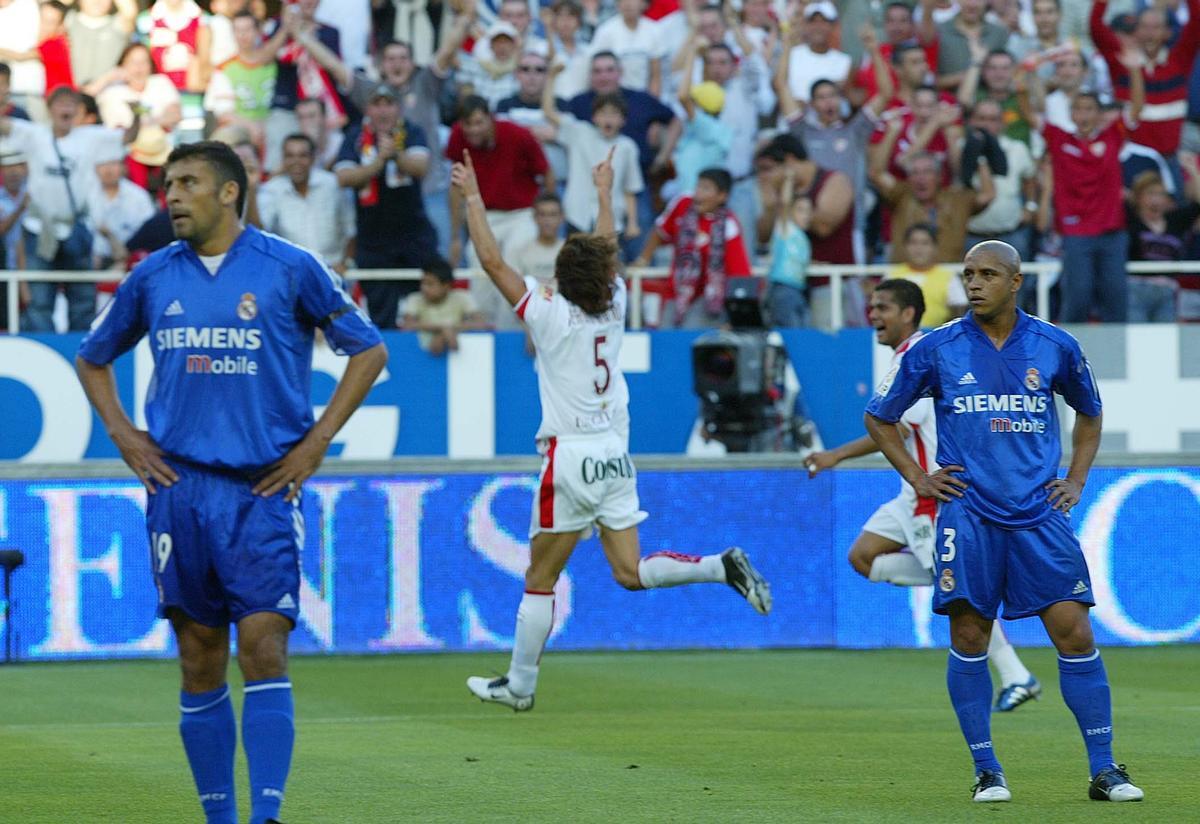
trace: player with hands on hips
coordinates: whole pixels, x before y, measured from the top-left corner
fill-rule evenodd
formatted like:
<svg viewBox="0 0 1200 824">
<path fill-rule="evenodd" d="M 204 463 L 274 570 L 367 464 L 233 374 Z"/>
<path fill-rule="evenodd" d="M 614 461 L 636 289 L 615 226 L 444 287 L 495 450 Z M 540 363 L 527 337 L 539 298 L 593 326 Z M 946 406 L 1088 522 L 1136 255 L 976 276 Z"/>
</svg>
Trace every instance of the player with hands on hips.
<svg viewBox="0 0 1200 824">
<path fill-rule="evenodd" d="M 949 615 L 951 643 L 947 669 L 947 688 L 976 770 L 975 802 L 1009 801 L 1012 795 L 991 739 L 990 714 L 991 682 L 987 667 L 989 637 L 1002 604 L 1006 620 L 1038 616 L 1058 653 L 1061 694 L 1080 727 L 1089 763 L 1089 799 L 1106 801 L 1141 801 L 1144 795 L 1114 758 L 1111 695 L 1105 668 L 1095 643 L 1088 611 L 1094 603 L 1088 567 L 1068 515 L 1085 483 L 1100 442 L 1102 407 L 1095 379 L 1077 341 L 1068 333 L 1019 309 L 1016 301 L 1023 279 L 1020 256 L 1011 245 L 990 239 L 970 248 L 963 263 L 963 281 L 971 308 L 966 316 L 937 328 L 912 346 L 886 376 L 868 406 L 864 421 L 872 438 L 899 473 L 917 489 L 940 499 L 936 523 L 934 612 Z M 933 399 L 938 431 L 937 460 L 958 483 L 935 479 L 909 453 L 898 425 L 906 411 L 923 396 Z M 1058 478 L 1061 449 L 1055 394 L 1075 410 L 1071 460 L 1065 479 Z"/>
<path fill-rule="evenodd" d="M 525 591 L 518 609 L 511 663 L 506 675 L 498 678 L 470 677 L 466 684 L 475 697 L 523 711 L 533 708 L 541 655 L 553 628 L 555 586 L 576 545 L 598 526 L 601 544 L 617 582 L 630 591 L 707 582 L 729 584 L 763 615 L 771 609 L 770 587 L 739 547 L 703 557 L 662 551 L 641 558 L 637 525 L 648 516 L 639 507 L 635 468 L 627 450 L 627 388 L 618 363 L 625 325 L 627 294 L 624 280 L 617 276 L 617 254 L 612 207 L 612 154 L 594 168 L 593 177 L 600 206 L 595 233 L 568 236 L 555 261 L 556 289 L 522 277 L 505 262 L 488 224 L 469 151 L 452 168 L 452 180 L 466 204 L 468 229 L 484 270 L 529 330 L 536 351 L 542 419 L 536 438 L 543 463 L 533 503 L 530 531 L 530 562 L 524 578 Z"/>
</svg>

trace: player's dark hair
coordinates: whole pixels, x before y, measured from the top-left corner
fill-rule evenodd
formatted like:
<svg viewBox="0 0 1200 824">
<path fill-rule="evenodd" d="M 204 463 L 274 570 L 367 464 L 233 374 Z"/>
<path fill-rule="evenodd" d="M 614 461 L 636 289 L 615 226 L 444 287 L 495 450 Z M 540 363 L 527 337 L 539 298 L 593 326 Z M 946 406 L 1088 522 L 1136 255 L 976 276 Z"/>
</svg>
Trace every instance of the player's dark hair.
<svg viewBox="0 0 1200 824">
<path fill-rule="evenodd" d="M 442 258 L 436 256 L 426 261 L 421 267 L 422 273 L 431 275 L 443 283 L 452 283 L 454 279 L 453 269 L 449 262 Z"/>
<path fill-rule="evenodd" d="M 456 119 L 460 122 L 468 120 L 471 116 L 477 112 L 481 112 L 486 116 L 491 116 L 491 112 L 487 100 L 481 96 L 477 95 L 469 95 L 462 100 L 459 106 Z"/>
<path fill-rule="evenodd" d="M 535 208 L 539 205 L 549 203 L 558 206 L 561 210 L 562 206 L 562 202 L 560 197 L 554 192 L 541 192 L 535 199 L 533 205 Z"/>
<path fill-rule="evenodd" d="M 317 150 L 315 141 L 307 134 L 298 132 L 287 135 L 282 141 L 281 146 L 285 146 L 290 142 L 301 142 L 306 144 L 311 155 L 315 158 Z"/>
<path fill-rule="evenodd" d="M 612 304 L 612 274 L 616 266 L 617 244 L 613 238 L 594 234 L 574 234 L 567 238 L 555 259 L 555 274 L 559 292 L 563 297 L 589 315 L 598 316 L 609 310 Z"/>
<path fill-rule="evenodd" d="M 619 93 L 607 93 L 605 94 L 598 94 L 594 96 L 592 104 L 592 114 L 597 113 L 601 108 L 608 107 L 618 110 L 623 117 L 627 116 L 628 112 L 628 106 L 623 96 Z"/>
<path fill-rule="evenodd" d="M 733 182 L 732 177 L 727 170 L 718 168 L 711 168 L 701 171 L 698 175 L 698 179 L 708 180 L 711 183 L 722 193 L 727 194 L 731 191 Z"/>
<path fill-rule="evenodd" d="M 172 164 L 189 159 L 198 159 L 208 164 L 216 174 L 218 187 L 231 180 L 238 186 L 238 194 L 235 204 L 236 213 L 240 217 L 244 211 L 248 182 L 247 172 L 241 159 L 230 145 L 221 142 L 208 140 L 191 143 L 182 144 L 174 149 L 168 157 L 164 167 L 169 168 Z"/>
<path fill-rule="evenodd" d="M 911 281 L 897 278 L 884 280 L 875 287 L 875 291 L 887 291 L 902 311 L 907 308 L 912 308 L 914 312 L 913 323 L 914 328 L 919 328 L 921 319 L 925 312 L 926 307 L 923 293 L 919 287 Z"/>
</svg>

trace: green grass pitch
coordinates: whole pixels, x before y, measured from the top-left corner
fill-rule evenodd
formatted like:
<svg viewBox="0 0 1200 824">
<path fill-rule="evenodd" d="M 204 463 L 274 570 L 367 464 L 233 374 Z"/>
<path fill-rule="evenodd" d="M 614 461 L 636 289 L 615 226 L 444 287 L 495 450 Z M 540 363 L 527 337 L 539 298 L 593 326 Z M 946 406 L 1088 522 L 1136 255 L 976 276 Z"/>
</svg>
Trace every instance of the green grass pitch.
<svg viewBox="0 0 1200 824">
<path fill-rule="evenodd" d="M 1086 801 L 1087 769 L 1079 734 L 1057 691 L 1056 664 L 1051 650 L 1025 650 L 1024 657 L 1046 687 L 1041 700 L 994 719 L 994 737 L 1015 797 L 1010 805 L 972 805 L 970 762 L 946 696 L 942 651 L 756 651 L 547 654 L 535 709 L 522 715 L 472 699 L 463 683 L 467 676 L 504 669 L 508 658 L 502 654 L 297 658 L 292 667 L 298 711 L 298 742 L 283 816 L 288 824 L 404 822 L 963 822 L 1200 822 L 1200 646 L 1104 650 L 1114 694 L 1117 754 L 1148 794 L 1144 804 L 1108 804 Z M 176 671 L 173 662 L 110 662 L 0 666 L 0 822 L 194 822 L 202 819 L 177 733 Z M 239 802 L 248 810 L 244 762 L 239 751 Z"/>
</svg>

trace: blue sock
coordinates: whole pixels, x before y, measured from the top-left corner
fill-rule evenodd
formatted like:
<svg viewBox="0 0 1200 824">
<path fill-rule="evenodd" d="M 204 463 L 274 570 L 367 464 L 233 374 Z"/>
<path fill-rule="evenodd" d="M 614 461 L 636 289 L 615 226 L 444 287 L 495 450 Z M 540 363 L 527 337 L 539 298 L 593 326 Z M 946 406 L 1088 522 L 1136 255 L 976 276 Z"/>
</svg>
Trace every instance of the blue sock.
<svg viewBox="0 0 1200 824">
<path fill-rule="evenodd" d="M 965 656 L 951 648 L 948 659 L 947 686 L 951 701 L 959 720 L 961 730 L 970 749 L 977 773 L 982 770 L 1001 771 L 1001 767 L 994 753 L 990 730 L 992 686 L 987 653 L 977 656 Z"/>
<path fill-rule="evenodd" d="M 252 800 L 251 824 L 262 824 L 279 815 L 290 765 L 294 739 L 294 714 L 290 680 L 284 677 L 245 682 L 242 722 L 243 744 L 247 758 Z"/>
<path fill-rule="evenodd" d="M 238 824 L 234 778 L 234 758 L 237 744 L 235 719 L 228 686 L 223 685 L 215 690 L 196 694 L 182 692 L 180 698 L 180 733 L 206 818 L 207 824 Z"/>
<path fill-rule="evenodd" d="M 1064 701 L 1074 714 L 1083 735 L 1092 776 L 1114 764 L 1112 748 L 1112 716 L 1110 692 L 1105 669 L 1098 649 L 1088 654 L 1080 656 L 1059 656 L 1060 688 Z"/>
</svg>

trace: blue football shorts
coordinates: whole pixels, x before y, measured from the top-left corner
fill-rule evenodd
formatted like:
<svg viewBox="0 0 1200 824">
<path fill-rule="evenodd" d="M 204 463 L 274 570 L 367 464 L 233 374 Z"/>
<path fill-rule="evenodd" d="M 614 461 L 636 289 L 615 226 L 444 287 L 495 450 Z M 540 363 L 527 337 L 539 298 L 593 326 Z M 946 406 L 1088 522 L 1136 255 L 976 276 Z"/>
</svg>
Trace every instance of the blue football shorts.
<svg viewBox="0 0 1200 824">
<path fill-rule="evenodd" d="M 949 603 L 964 599 L 983 617 L 993 619 L 997 617 L 1002 602 L 1004 619 L 1017 619 L 1037 614 L 1058 601 L 1076 601 L 1094 607 L 1090 578 L 1082 549 L 1065 514 L 1057 512 L 1035 526 L 1017 529 L 1005 528 L 982 519 L 957 500 L 940 504 L 935 531 L 935 585 L 933 611 L 947 615 Z"/>
<path fill-rule="evenodd" d="M 171 458 L 168 462 L 180 477 L 172 487 L 157 486 L 156 494 L 148 496 L 147 517 L 153 574 L 158 594 L 158 617 L 165 617 L 174 607 L 201 624 L 216 627 L 235 623 L 251 613 L 266 611 L 282 614 L 296 626 L 299 600 L 299 556 L 304 534 L 299 495 L 293 502 L 284 502 L 284 490 L 267 499 L 250 493 L 254 482 L 247 474 L 213 469 Z"/>
</svg>

